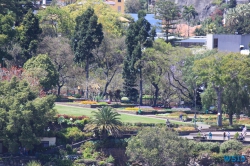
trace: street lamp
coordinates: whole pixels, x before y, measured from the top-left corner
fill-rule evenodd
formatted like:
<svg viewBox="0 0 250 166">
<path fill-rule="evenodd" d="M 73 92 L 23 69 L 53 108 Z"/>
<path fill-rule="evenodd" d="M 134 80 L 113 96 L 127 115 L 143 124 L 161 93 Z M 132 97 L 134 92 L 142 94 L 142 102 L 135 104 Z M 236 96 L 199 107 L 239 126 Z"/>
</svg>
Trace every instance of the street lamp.
<svg viewBox="0 0 250 166">
<path fill-rule="evenodd" d="M 5 58 L 2 58 L 2 67 L 3 69 L 4 65 Z"/>
<path fill-rule="evenodd" d="M 199 77 L 197 76 L 194 78 L 195 82 L 194 95 L 194 100 L 195 104 L 194 102 L 195 106 L 195 111 L 194 122 L 195 126 L 194 126 L 196 130 L 196 118 L 197 114 L 196 105 L 197 94 L 197 90 L 196 79 Z"/>
</svg>

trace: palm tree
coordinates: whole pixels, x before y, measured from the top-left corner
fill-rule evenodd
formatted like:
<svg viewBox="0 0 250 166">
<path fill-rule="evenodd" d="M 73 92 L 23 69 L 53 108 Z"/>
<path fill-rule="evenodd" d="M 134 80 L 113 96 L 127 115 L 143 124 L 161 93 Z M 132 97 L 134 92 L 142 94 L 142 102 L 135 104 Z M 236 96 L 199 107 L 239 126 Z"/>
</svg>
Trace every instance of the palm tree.
<svg viewBox="0 0 250 166">
<path fill-rule="evenodd" d="M 113 110 L 111 107 L 106 106 L 99 109 L 97 110 L 99 111 L 94 112 L 94 119 L 91 120 L 89 126 L 86 127 L 95 131 L 99 131 L 99 132 L 104 139 L 108 137 L 108 135 L 111 135 L 116 137 L 120 136 L 121 131 L 120 128 L 120 127 L 122 124 L 119 117 L 117 117 L 121 115 Z"/>
<path fill-rule="evenodd" d="M 188 38 L 189 36 L 189 28 L 191 19 L 195 19 L 195 18 L 198 14 L 195 9 L 192 5 L 188 6 L 184 6 L 183 14 L 183 18 L 187 21 L 188 25 Z"/>
</svg>

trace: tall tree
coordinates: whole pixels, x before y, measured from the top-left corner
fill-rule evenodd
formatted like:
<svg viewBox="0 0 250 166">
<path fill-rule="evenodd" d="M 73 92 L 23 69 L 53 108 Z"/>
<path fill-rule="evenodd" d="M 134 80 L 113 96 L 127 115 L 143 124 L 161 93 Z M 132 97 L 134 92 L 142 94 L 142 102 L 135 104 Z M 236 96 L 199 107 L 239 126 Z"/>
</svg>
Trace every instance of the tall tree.
<svg viewBox="0 0 250 166">
<path fill-rule="evenodd" d="M 168 37 L 172 30 L 176 29 L 176 27 L 175 26 L 180 18 L 180 10 L 178 6 L 171 0 L 158 0 L 157 2 L 156 0 L 156 5 L 155 9 L 156 11 L 156 15 L 155 17 L 160 20 L 162 20 L 161 25 L 163 31 L 165 32 L 166 36 L 166 42 L 170 41 L 169 40 Z"/>
<path fill-rule="evenodd" d="M 39 43 L 38 52 L 40 54 L 48 54 L 48 55 L 56 69 L 59 75 L 59 79 L 57 79 L 57 95 L 60 95 L 61 91 L 61 88 L 65 85 L 69 78 L 73 77 L 73 73 L 72 72 L 74 68 L 74 64 L 73 60 L 74 56 L 70 46 L 70 41 L 67 39 L 63 37 L 56 37 L 52 38 L 52 37 L 47 36 Z"/>
<path fill-rule="evenodd" d="M 27 72 L 32 76 L 33 74 L 33 77 L 37 77 L 41 86 L 42 86 L 44 91 L 47 91 L 52 89 L 52 87 L 57 85 L 58 81 L 58 73 L 50 58 L 45 54 L 41 54 L 28 60 L 24 65 L 24 69 L 26 69 L 26 73 Z M 40 72 L 45 72 L 43 73 L 45 74 L 37 76 L 37 74 L 42 74 Z M 35 72 L 39 71 L 41 71 L 38 73 Z"/>
<path fill-rule="evenodd" d="M 153 48 L 149 48 L 145 50 L 144 56 L 141 60 L 141 64 L 142 63 L 144 67 L 143 70 L 143 74 L 146 80 L 150 80 L 149 81 L 155 89 L 153 106 L 156 106 L 158 97 L 159 95 L 160 88 L 160 84 L 164 77 L 163 77 L 166 73 L 169 67 L 169 56 L 168 58 L 169 53 L 172 48 L 170 44 L 167 44 L 164 40 L 160 39 L 158 40 L 156 40 L 153 45 Z"/>
<path fill-rule="evenodd" d="M 249 34 L 250 32 L 250 22 L 248 18 L 250 17 L 250 4 L 240 4 L 242 5 L 238 5 L 234 8 L 229 9 L 227 12 L 225 24 L 225 27 L 229 33 L 235 34 L 236 31 L 239 34 Z"/>
<path fill-rule="evenodd" d="M 195 18 L 198 14 L 195 9 L 192 5 L 188 6 L 184 6 L 183 14 L 182 14 L 184 19 L 187 21 L 188 25 L 188 38 L 189 36 L 189 29 L 190 23 L 192 19 L 196 19 Z"/>
<path fill-rule="evenodd" d="M 236 114 L 238 117 L 242 111 L 248 115 L 250 110 L 249 109 L 249 101 L 248 86 L 236 79 L 229 83 L 228 87 L 224 90 L 222 103 L 223 103 L 224 108 L 225 112 L 229 115 L 229 124 L 232 125 L 233 125 L 233 114 Z"/>
<path fill-rule="evenodd" d="M 33 0 L 1 0 L 0 10 L 0 14 L 2 14 L 4 15 L 12 13 L 14 15 L 15 19 L 15 26 L 19 26 L 21 23 L 23 19 L 27 12 L 31 9 L 33 10 L 35 7 L 33 2 L 35 1 Z"/>
<path fill-rule="evenodd" d="M 94 12 L 94 11 L 90 6 L 84 13 L 76 18 L 76 25 L 74 34 L 71 42 L 75 57 L 74 59 L 76 63 L 80 63 L 85 62 L 86 79 L 87 83 L 88 84 L 89 76 L 89 66 L 93 59 L 93 55 L 92 51 L 96 48 L 99 47 L 103 39 L 102 24 L 98 23 L 98 19 Z M 87 99 L 88 97 L 88 85 L 87 84 L 86 94 Z"/>
<path fill-rule="evenodd" d="M 49 123 L 54 117 L 56 112 L 53 108 L 55 99 L 53 96 L 47 96 L 42 98 L 38 98 L 38 93 L 32 90 L 28 83 L 24 81 L 18 81 L 16 76 L 9 81 L 4 81 L 0 82 L 0 94 L 1 98 L 0 105 L 0 137 L 4 140 L 4 144 L 10 152 L 17 152 L 19 147 L 21 146 L 31 150 L 33 149 L 34 145 L 38 145 L 40 142 L 40 137 L 44 136 L 43 132 L 45 128 L 47 128 Z"/>
<path fill-rule="evenodd" d="M 147 0 L 126 0 L 125 3 L 125 9 L 126 13 L 137 13 L 141 10 L 147 10 L 148 5 L 147 2 L 148 4 Z"/>
<path fill-rule="evenodd" d="M 198 77 L 197 80 L 199 82 L 205 82 L 211 86 L 214 90 L 216 94 L 217 99 L 218 119 L 218 126 L 222 126 L 222 111 L 223 93 L 225 89 L 229 88 L 229 85 L 235 81 L 237 81 L 247 83 L 249 82 L 249 77 L 250 67 L 248 63 L 248 56 L 244 55 L 241 55 L 233 53 L 217 53 L 202 59 L 195 61 L 193 70 Z"/>
<path fill-rule="evenodd" d="M 129 26 L 128 31 L 126 37 L 127 50 L 127 54 L 126 58 L 124 62 L 124 68 L 123 73 L 124 83 L 125 95 L 131 99 L 129 100 L 136 100 L 135 96 L 131 93 L 134 91 L 134 86 L 136 76 L 135 76 L 138 72 L 139 70 L 140 84 L 140 105 L 142 105 L 142 69 L 143 65 L 139 64 L 135 67 L 135 63 L 142 58 L 142 50 L 146 47 L 147 43 L 147 38 L 149 37 L 149 33 L 151 25 L 150 24 L 145 18 L 146 14 L 142 11 L 141 10 L 138 14 L 138 20 L 134 23 L 133 23 Z"/>
<path fill-rule="evenodd" d="M 125 39 L 124 37 L 120 38 L 121 37 L 115 37 L 111 34 L 105 33 L 102 43 L 99 48 L 94 51 L 94 55 L 98 68 L 100 68 L 105 77 L 105 84 L 103 92 L 103 96 L 105 96 L 107 92 L 109 86 L 115 76 L 120 69 L 123 62 L 124 57 L 122 56 L 124 55 L 126 50 Z"/>
<path fill-rule="evenodd" d="M 14 27 L 14 18 L 10 15 L 4 15 L 0 14 L 0 63 L 3 64 L 3 58 L 10 60 L 12 59 L 12 57 L 9 53 L 8 55 L 8 51 L 7 51 L 10 46 L 11 41 L 12 41 L 16 34 L 16 30 L 12 27 Z"/>
<path fill-rule="evenodd" d="M 73 32 L 74 22 L 70 16 L 70 14 L 69 13 L 64 11 L 62 8 L 55 6 L 50 6 L 43 10 L 39 11 L 38 14 L 41 24 L 40 24 L 43 30 L 43 34 L 46 36 L 58 36 L 59 34 L 62 36 L 70 38 Z"/>
<path fill-rule="evenodd" d="M 25 16 L 23 20 L 20 32 L 19 39 L 20 46 L 22 47 L 24 56 L 28 59 L 29 59 L 36 53 L 37 45 L 38 47 L 39 33 L 40 35 L 42 31 L 40 27 L 39 26 L 39 21 L 36 15 L 34 15 L 34 14 L 31 9 L 30 9 L 26 15 Z"/>
</svg>

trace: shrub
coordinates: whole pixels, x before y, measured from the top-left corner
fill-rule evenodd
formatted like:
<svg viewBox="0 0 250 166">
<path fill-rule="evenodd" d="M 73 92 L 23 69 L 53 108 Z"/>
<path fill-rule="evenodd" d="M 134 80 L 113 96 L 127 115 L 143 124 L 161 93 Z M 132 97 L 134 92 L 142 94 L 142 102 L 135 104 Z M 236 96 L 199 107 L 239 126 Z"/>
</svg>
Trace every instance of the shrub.
<svg viewBox="0 0 250 166">
<path fill-rule="evenodd" d="M 106 164 L 106 162 L 104 161 L 99 161 L 98 164 L 100 166 L 105 166 Z"/>
<path fill-rule="evenodd" d="M 106 102 L 98 102 L 98 105 L 108 105 L 108 103 Z"/>
<path fill-rule="evenodd" d="M 72 141 L 70 142 L 75 141 L 83 140 L 84 138 L 84 134 L 81 130 L 76 127 L 69 127 L 61 131 L 61 133 L 65 138 L 67 141 L 67 142 Z"/>
<path fill-rule="evenodd" d="M 114 161 L 114 159 L 112 155 L 109 155 L 109 156 L 106 160 L 107 163 L 113 163 Z"/>
<path fill-rule="evenodd" d="M 95 144 L 93 142 L 89 141 L 85 142 L 85 143 L 81 145 L 80 149 L 83 150 L 87 149 L 85 148 L 95 149 Z"/>
<path fill-rule="evenodd" d="M 122 97 L 121 99 L 121 103 L 129 103 L 130 101 L 128 97 Z"/>
<path fill-rule="evenodd" d="M 220 147 L 220 151 L 223 153 L 225 153 L 231 150 L 238 151 L 242 149 L 243 148 L 243 144 L 240 142 L 236 140 L 229 140 L 227 141 L 222 143 Z"/>
<path fill-rule="evenodd" d="M 75 96 L 73 97 L 77 98 L 81 98 L 81 95 L 79 94 L 75 94 Z"/>
<path fill-rule="evenodd" d="M 213 160 L 215 164 L 223 163 L 224 162 L 224 158 L 225 154 L 219 153 L 213 153 L 211 156 L 211 157 Z"/>
<path fill-rule="evenodd" d="M 205 142 L 203 145 L 205 150 L 210 150 L 208 151 L 219 153 L 220 149 L 220 144 L 219 143 Z"/>
<path fill-rule="evenodd" d="M 31 162 L 27 163 L 27 166 L 42 166 L 40 162 L 36 161 L 29 161 Z"/>
<path fill-rule="evenodd" d="M 57 117 L 60 118 L 58 117 L 63 117 L 64 119 L 68 119 L 72 118 L 74 120 L 82 120 L 90 118 L 84 115 L 80 116 L 75 116 L 62 114 L 58 114 Z"/>
<path fill-rule="evenodd" d="M 179 127 L 174 130 L 179 131 L 194 131 L 196 129 L 194 127 L 182 126 Z"/>
<path fill-rule="evenodd" d="M 67 144 L 66 146 L 66 150 L 68 154 L 71 154 L 73 152 L 72 147 L 71 145 Z"/>
<path fill-rule="evenodd" d="M 238 139 L 239 135 L 239 133 L 237 131 L 235 135 L 234 134 L 234 139 Z"/>
</svg>

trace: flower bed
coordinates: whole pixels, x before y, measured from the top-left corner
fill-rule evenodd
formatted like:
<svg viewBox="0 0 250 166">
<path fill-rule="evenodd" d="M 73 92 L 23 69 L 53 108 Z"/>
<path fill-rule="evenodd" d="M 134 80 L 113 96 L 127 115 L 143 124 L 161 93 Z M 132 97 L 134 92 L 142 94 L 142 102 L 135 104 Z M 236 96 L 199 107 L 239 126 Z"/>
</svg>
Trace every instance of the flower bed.
<svg viewBox="0 0 250 166">
<path fill-rule="evenodd" d="M 79 103 L 84 104 L 90 104 L 88 105 L 95 104 L 99 104 L 95 101 L 82 101 Z"/>
<path fill-rule="evenodd" d="M 193 127 L 185 126 L 181 126 L 177 128 L 174 128 L 175 131 L 195 131 L 195 128 Z"/>
<path fill-rule="evenodd" d="M 123 110 L 130 111 L 138 111 L 140 109 L 137 107 L 127 107 Z"/>
<path fill-rule="evenodd" d="M 62 114 L 58 114 L 57 116 L 58 118 L 62 116 L 63 117 L 66 119 L 68 119 L 72 118 L 72 120 L 81 120 L 90 118 L 84 115 L 80 116 L 75 116 Z"/>
</svg>

